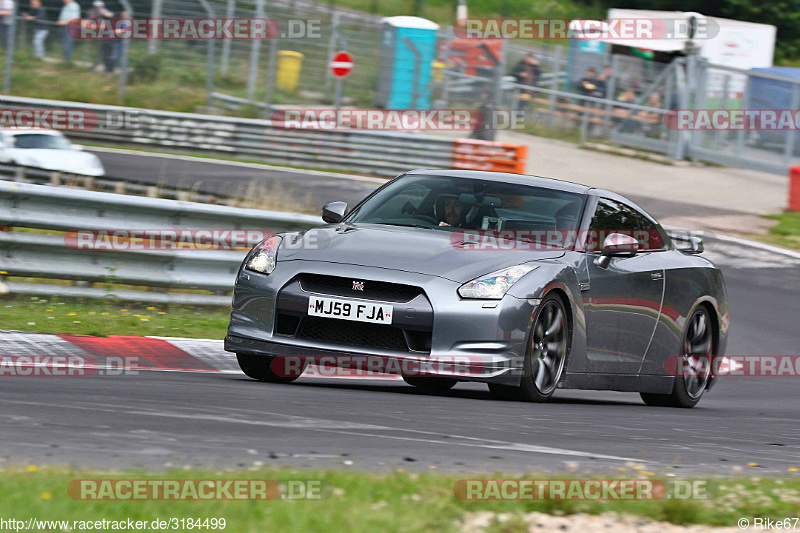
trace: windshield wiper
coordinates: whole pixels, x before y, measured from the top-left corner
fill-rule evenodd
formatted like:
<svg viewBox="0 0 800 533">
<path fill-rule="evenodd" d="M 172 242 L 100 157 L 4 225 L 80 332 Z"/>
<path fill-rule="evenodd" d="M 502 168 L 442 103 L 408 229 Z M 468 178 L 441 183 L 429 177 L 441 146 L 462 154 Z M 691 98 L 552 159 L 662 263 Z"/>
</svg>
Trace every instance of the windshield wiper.
<svg viewBox="0 0 800 533">
<path fill-rule="evenodd" d="M 393 223 L 376 223 L 374 224 L 381 225 L 385 225 L 401 227 L 407 227 L 425 229 L 433 229 L 433 227 L 429 226 L 425 226 L 417 224 L 413 224 Z"/>
</svg>

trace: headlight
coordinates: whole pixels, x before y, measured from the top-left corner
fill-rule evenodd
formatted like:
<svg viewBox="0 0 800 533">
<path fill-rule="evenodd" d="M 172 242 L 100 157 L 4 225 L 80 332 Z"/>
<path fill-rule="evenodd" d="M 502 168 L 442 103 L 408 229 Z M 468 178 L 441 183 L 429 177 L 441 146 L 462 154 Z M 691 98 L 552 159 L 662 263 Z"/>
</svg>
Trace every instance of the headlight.
<svg viewBox="0 0 800 533">
<path fill-rule="evenodd" d="M 461 297 L 475 299 L 501 299 L 514 284 L 522 277 L 526 274 L 538 268 L 538 265 L 530 265 L 524 264 L 505 268 L 485 275 L 477 278 L 461 286 L 458 291 Z"/>
<path fill-rule="evenodd" d="M 281 237 L 277 236 L 272 236 L 264 240 L 255 247 L 256 252 L 249 258 L 246 264 L 247 269 L 266 274 L 273 272 L 276 266 L 277 258 L 277 251 L 281 241 Z"/>
</svg>

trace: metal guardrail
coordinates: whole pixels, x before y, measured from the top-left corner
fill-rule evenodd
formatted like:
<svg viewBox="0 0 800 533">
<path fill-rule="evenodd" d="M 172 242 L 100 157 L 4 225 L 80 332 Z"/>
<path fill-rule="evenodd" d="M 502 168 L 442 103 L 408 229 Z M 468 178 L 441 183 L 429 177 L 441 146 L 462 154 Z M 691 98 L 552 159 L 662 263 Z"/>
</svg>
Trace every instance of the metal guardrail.
<svg viewBox="0 0 800 533">
<path fill-rule="evenodd" d="M 15 231 L 0 231 L 0 269 L 5 275 L 49 280 L 70 280 L 76 282 L 75 286 L 40 283 L 10 282 L 5 284 L 11 293 L 40 295 L 44 294 L 165 303 L 188 303 L 206 305 L 226 305 L 236 272 L 244 256 L 245 251 L 209 250 L 79 250 L 68 246 L 66 235 Z M 321 218 L 306 215 L 132 196 L 6 181 L 0 181 L 0 227 L 63 232 L 82 230 L 142 230 L 259 229 L 277 232 L 307 229 L 322 224 Z M 111 284 L 121 284 L 145 287 L 151 290 L 115 290 Z M 164 289 L 177 289 L 210 291 L 215 294 L 196 294 L 188 292 L 165 292 Z M 91 287 L 90 283 L 105 283 L 109 287 Z"/>
<path fill-rule="evenodd" d="M 178 113 L 123 107 L 17 97 L 0 96 L 0 109 L 79 110 L 98 122 L 89 129 L 74 129 L 68 132 L 71 138 L 86 142 L 108 143 L 150 147 L 163 149 L 251 158 L 267 162 L 303 167 L 346 170 L 392 177 L 409 168 L 453 168 L 457 158 L 454 140 L 412 133 L 382 131 L 299 129 L 275 127 L 271 121 L 186 113 Z M 470 168 L 484 168 L 479 165 Z"/>
<path fill-rule="evenodd" d="M 241 196 L 218 194 L 210 194 L 164 184 L 156 184 L 109 176 L 98 177 L 47 170 L 39 168 L 0 164 L 0 179 L 22 183 L 29 183 L 56 186 L 66 186 L 104 192 L 134 195 L 211 204 L 221 204 L 235 207 L 245 201 Z"/>
<path fill-rule="evenodd" d="M 0 108 L 51 109 L 72 109 L 96 113 L 98 122 L 97 127 L 86 131 L 75 130 L 67 132 L 70 138 L 86 142 L 111 143 L 184 151 L 253 158 L 267 162 L 298 166 L 347 170 L 395 177 L 404 168 L 451 168 L 453 140 L 411 133 L 363 131 L 330 131 L 275 128 L 266 120 L 172 112 L 19 97 L 0 96 Z M 116 124 L 123 118 L 125 123 L 121 125 Z"/>
</svg>

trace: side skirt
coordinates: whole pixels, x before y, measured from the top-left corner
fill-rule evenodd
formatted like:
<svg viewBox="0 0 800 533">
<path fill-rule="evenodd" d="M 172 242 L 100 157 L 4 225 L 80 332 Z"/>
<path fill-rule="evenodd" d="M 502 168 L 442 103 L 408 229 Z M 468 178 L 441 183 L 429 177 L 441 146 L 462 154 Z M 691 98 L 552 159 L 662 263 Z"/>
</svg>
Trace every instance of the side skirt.
<svg viewBox="0 0 800 533">
<path fill-rule="evenodd" d="M 600 390 L 607 390 L 623 392 L 646 392 L 658 394 L 668 394 L 672 392 L 675 377 L 671 376 L 648 375 L 612 374 L 582 373 L 567 373 L 560 388 L 565 389 Z"/>
</svg>

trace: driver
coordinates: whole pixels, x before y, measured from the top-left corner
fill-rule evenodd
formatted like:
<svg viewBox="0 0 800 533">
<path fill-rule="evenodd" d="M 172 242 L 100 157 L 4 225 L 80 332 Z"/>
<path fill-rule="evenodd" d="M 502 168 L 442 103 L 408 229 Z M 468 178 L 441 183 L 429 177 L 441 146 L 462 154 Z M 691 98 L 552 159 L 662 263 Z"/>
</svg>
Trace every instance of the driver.
<svg viewBox="0 0 800 533">
<path fill-rule="evenodd" d="M 439 226 L 459 226 L 462 221 L 462 215 L 464 211 L 465 205 L 455 197 L 447 197 L 444 202 L 444 221 L 440 222 Z"/>
</svg>

